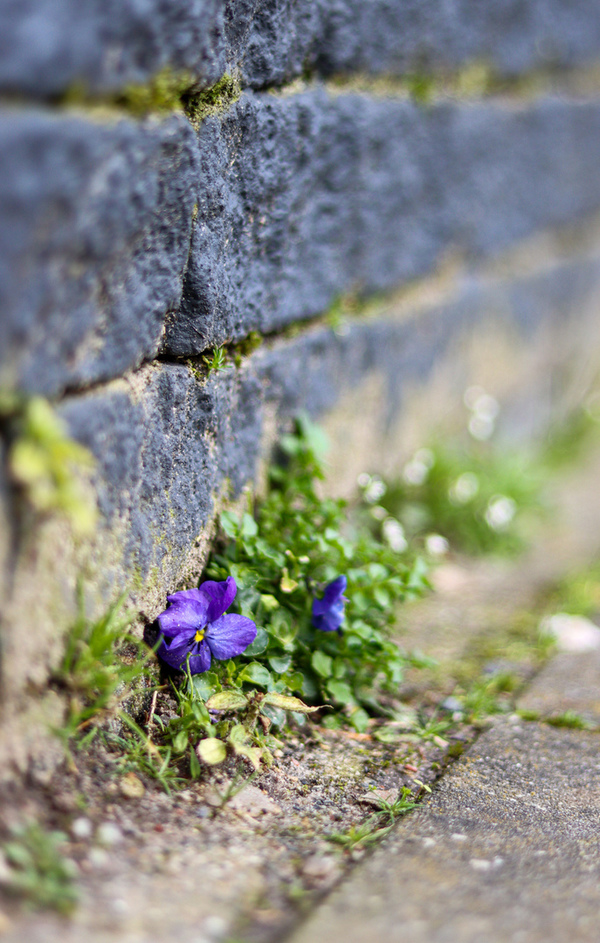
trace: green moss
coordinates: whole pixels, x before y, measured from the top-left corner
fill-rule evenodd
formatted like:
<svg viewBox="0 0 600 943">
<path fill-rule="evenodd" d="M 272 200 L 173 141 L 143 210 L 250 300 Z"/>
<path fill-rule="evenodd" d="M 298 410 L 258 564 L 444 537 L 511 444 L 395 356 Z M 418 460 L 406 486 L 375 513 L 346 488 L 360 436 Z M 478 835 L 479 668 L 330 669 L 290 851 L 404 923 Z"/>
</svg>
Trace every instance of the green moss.
<svg viewBox="0 0 600 943">
<path fill-rule="evenodd" d="M 149 115 L 163 115 L 183 111 L 196 127 L 207 117 L 225 110 L 239 98 L 241 91 L 239 81 L 227 73 L 211 88 L 199 89 L 197 80 L 189 71 L 176 71 L 166 66 L 145 84 L 131 84 L 112 95 L 96 95 L 80 83 L 75 83 L 56 101 L 59 105 L 77 107 L 99 107 L 119 110 L 139 118 Z"/>
<path fill-rule="evenodd" d="M 226 73 L 213 87 L 197 92 L 187 92 L 181 95 L 181 99 L 185 113 L 193 124 L 197 126 L 207 117 L 220 113 L 226 110 L 238 100 L 241 94 L 241 87 L 238 79 Z"/>
</svg>

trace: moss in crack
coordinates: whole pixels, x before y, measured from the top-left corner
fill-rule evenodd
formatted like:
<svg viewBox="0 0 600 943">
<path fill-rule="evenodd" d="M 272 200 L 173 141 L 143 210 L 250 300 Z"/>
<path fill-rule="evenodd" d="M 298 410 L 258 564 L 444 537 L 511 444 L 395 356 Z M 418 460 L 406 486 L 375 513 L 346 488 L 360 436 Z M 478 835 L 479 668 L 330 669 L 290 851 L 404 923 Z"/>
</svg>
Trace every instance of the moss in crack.
<svg viewBox="0 0 600 943">
<path fill-rule="evenodd" d="M 233 105 L 239 98 L 241 94 L 241 87 L 237 77 L 225 73 L 213 87 L 198 92 L 190 90 L 182 94 L 181 100 L 185 113 L 194 126 L 198 127 L 205 118 L 221 113 Z"/>
<path fill-rule="evenodd" d="M 96 95 L 80 83 L 73 84 L 56 102 L 61 106 L 115 108 L 138 118 L 153 114 L 160 115 L 184 112 L 194 126 L 198 127 L 204 118 L 225 110 L 239 98 L 241 91 L 239 81 L 227 73 L 212 87 L 205 89 L 200 88 L 197 79 L 189 71 L 176 71 L 167 66 L 144 84 L 130 84 L 112 95 Z"/>
</svg>

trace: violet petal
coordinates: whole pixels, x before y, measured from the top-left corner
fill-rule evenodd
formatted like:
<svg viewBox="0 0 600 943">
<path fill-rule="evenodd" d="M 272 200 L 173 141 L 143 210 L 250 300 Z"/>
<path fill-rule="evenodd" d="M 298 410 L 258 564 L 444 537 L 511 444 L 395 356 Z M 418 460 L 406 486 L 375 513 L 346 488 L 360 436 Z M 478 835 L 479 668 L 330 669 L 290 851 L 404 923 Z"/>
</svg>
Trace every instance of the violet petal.
<svg viewBox="0 0 600 943">
<path fill-rule="evenodd" d="M 241 654 L 256 638 L 257 628 L 254 622 L 249 618 L 235 614 L 225 614 L 210 624 L 206 631 L 206 640 L 210 647 L 213 656 L 218 659 L 226 659 Z"/>
<path fill-rule="evenodd" d="M 209 602 L 207 613 L 207 622 L 211 623 L 218 619 L 229 607 L 235 598 L 237 591 L 237 587 L 234 578 L 230 576 L 224 581 L 206 581 L 201 584 L 200 591 L 208 596 Z"/>
<path fill-rule="evenodd" d="M 194 647 L 194 653 L 190 658 L 189 663 L 190 673 L 193 674 L 203 673 L 209 669 L 211 664 L 211 650 L 205 639 L 203 640 Z"/>
<path fill-rule="evenodd" d="M 178 644 L 173 644 L 169 645 L 164 638 L 157 651 L 157 655 L 167 664 L 175 668 L 185 667 L 187 655 L 192 649 L 194 644 L 192 635 L 181 642 L 177 639 Z"/>
<path fill-rule="evenodd" d="M 197 588 L 176 593 L 167 597 L 170 606 L 159 615 L 157 620 L 162 634 L 169 636 L 174 636 L 184 631 L 201 628 L 206 624 L 209 605 L 209 598 Z"/>
</svg>

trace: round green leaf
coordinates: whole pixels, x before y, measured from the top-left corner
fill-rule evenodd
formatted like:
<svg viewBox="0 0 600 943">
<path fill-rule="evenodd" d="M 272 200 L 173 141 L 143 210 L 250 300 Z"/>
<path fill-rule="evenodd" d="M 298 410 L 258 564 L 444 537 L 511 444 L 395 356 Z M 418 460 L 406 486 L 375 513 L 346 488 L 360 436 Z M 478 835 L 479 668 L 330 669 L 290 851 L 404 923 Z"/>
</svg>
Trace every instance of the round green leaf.
<svg viewBox="0 0 600 943">
<path fill-rule="evenodd" d="M 269 635 L 263 627 L 258 627 L 256 637 L 252 643 L 245 649 L 244 654 L 246 655 L 255 656 L 263 653 L 267 648 L 269 641 Z"/>
<path fill-rule="evenodd" d="M 314 670 L 322 677 L 327 678 L 331 676 L 332 670 L 332 659 L 330 656 L 319 650 L 315 650 L 311 657 L 311 664 Z"/>
<path fill-rule="evenodd" d="M 271 681 L 271 675 L 267 668 L 257 662 L 253 662 L 244 667 L 237 677 L 237 682 L 240 683 L 244 681 L 259 685 L 264 687 L 268 686 Z"/>
<path fill-rule="evenodd" d="M 292 662 L 292 658 L 290 654 L 286 654 L 284 655 L 274 655 L 269 657 L 268 660 L 272 670 L 278 674 L 284 674 L 290 667 Z"/>
<path fill-rule="evenodd" d="M 198 758 L 205 763 L 209 765 L 216 765 L 224 761 L 227 753 L 225 744 L 217 738 L 207 738 L 200 741 L 196 748 Z"/>
</svg>

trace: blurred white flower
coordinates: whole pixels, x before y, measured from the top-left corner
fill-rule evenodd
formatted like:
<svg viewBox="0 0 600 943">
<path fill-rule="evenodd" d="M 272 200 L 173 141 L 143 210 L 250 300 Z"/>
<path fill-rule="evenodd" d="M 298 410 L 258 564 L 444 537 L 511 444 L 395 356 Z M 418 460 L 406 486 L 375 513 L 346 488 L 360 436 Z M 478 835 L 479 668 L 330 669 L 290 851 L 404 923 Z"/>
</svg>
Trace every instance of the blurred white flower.
<svg viewBox="0 0 600 943">
<path fill-rule="evenodd" d="M 423 484 L 427 477 L 429 472 L 435 461 L 434 453 L 429 449 L 423 448 L 418 450 L 413 456 L 405 465 L 402 472 L 402 477 L 406 483 L 417 486 Z"/>
<path fill-rule="evenodd" d="M 468 431 L 472 437 L 479 441 L 488 441 L 493 434 L 495 426 L 494 419 L 486 416 L 482 416 L 475 414 L 470 417 L 468 424 Z"/>
<path fill-rule="evenodd" d="M 479 479 L 473 472 L 465 472 L 459 476 L 449 489 L 449 496 L 452 503 L 462 505 L 469 503 L 477 494 L 479 490 Z"/>
<path fill-rule="evenodd" d="M 382 526 L 382 530 L 384 538 L 392 550 L 399 553 L 407 549 L 408 545 L 403 528 L 399 521 L 390 517 L 385 520 Z"/>
<path fill-rule="evenodd" d="M 448 540 L 441 535 L 433 533 L 428 535 L 425 539 L 425 548 L 428 554 L 432 556 L 439 557 L 443 556 L 448 553 L 450 546 Z"/>
<path fill-rule="evenodd" d="M 495 426 L 495 421 L 500 411 L 500 406 L 496 398 L 485 392 L 481 386 L 474 386 L 468 388 L 465 392 L 463 400 L 472 413 L 468 423 L 469 433 L 476 439 L 480 441 L 486 441 L 492 436 Z"/>
<path fill-rule="evenodd" d="M 506 529 L 512 521 L 516 513 L 517 507 L 516 502 L 508 496 L 499 495 L 491 498 L 485 513 L 485 518 L 486 522 L 490 528 L 496 531 L 501 531 Z"/>
<path fill-rule="evenodd" d="M 378 475 L 373 475 L 364 490 L 364 499 L 371 504 L 375 504 L 382 498 L 386 491 L 386 486 L 382 479 Z"/>
</svg>

